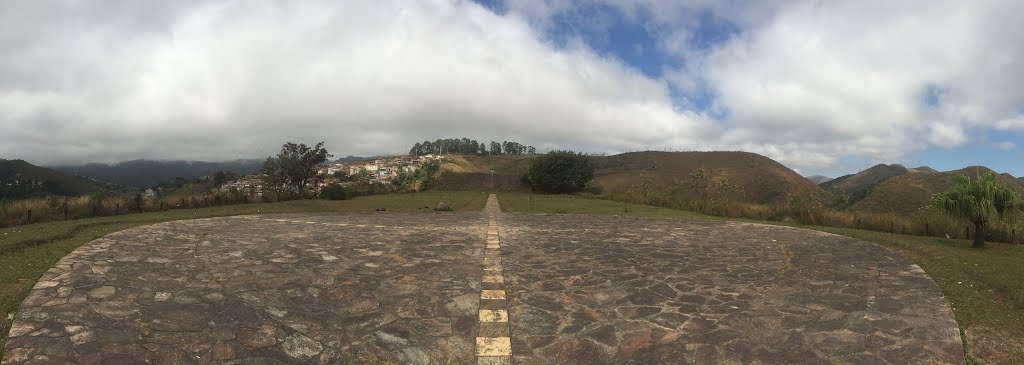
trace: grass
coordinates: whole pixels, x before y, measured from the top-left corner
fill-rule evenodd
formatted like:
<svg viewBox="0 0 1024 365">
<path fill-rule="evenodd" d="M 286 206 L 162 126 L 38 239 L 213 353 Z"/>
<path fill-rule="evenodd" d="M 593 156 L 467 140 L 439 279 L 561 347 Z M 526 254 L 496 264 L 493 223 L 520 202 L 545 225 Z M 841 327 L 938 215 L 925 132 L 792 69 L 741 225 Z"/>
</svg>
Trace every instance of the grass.
<svg viewBox="0 0 1024 365">
<path fill-rule="evenodd" d="M 518 193 L 498 193 L 498 199 L 503 211 L 520 212 L 565 213 L 598 214 L 626 214 L 651 217 L 706 217 L 697 213 L 686 211 L 646 205 L 640 205 L 609 200 L 589 198 L 571 195 L 549 195 Z"/>
<path fill-rule="evenodd" d="M 875 243 L 893 250 L 919 265 L 936 283 L 954 309 L 956 320 L 965 336 L 966 363 L 1024 364 L 1024 246 L 989 242 L 985 249 L 971 249 L 969 240 L 914 236 L 855 229 L 789 224 L 795 226 L 843 235 Z M 678 210 L 633 204 L 626 206 L 621 202 L 565 196 L 533 196 L 507 193 L 499 195 L 499 201 L 505 211 L 525 212 L 603 214 L 631 214 L 654 217 L 693 217 L 705 219 L 727 219 Z M 773 224 L 783 223 L 742 219 L 743 221 Z"/>
<path fill-rule="evenodd" d="M 81 245 L 110 233 L 138 226 L 168 221 L 234 215 L 305 212 L 372 212 L 379 208 L 384 208 L 388 211 L 433 211 L 443 193 L 428 192 L 424 193 L 371 196 L 341 201 L 317 200 L 301 200 L 273 203 L 245 204 L 193 209 L 178 209 L 164 211 L 32 224 L 0 229 L 0 335 L 0 359 L 12 321 L 8 314 L 14 314 L 39 277 L 63 257 Z M 442 199 L 456 211 L 481 211 L 486 203 L 487 194 L 475 192 L 445 192 Z"/>
</svg>

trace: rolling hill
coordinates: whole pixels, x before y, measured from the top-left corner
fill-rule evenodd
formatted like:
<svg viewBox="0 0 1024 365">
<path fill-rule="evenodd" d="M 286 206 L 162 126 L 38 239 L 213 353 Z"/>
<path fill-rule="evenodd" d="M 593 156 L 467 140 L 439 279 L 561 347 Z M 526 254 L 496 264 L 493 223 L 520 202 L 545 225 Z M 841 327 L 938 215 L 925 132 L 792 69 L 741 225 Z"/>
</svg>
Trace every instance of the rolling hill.
<svg viewBox="0 0 1024 365">
<path fill-rule="evenodd" d="M 955 184 L 957 176 L 963 174 L 972 177 L 993 170 L 982 166 L 971 166 L 963 169 L 943 172 L 908 173 L 892 177 L 874 186 L 868 194 L 858 201 L 851 205 L 849 209 L 855 211 L 889 213 L 912 213 L 918 209 L 928 205 L 933 194 L 947 190 Z M 999 180 L 1015 187 L 1019 193 L 1024 194 L 1024 184 L 1011 176 L 1004 174 L 999 176 Z"/>
<path fill-rule="evenodd" d="M 690 173 L 700 168 L 704 168 L 712 180 L 726 178 L 742 190 L 742 197 L 738 200 L 755 203 L 768 203 L 780 200 L 791 194 L 808 193 L 818 193 L 822 191 L 819 187 L 794 171 L 771 159 L 754 153 L 744 152 L 667 152 L 647 151 L 595 158 L 596 180 L 604 189 L 605 193 L 615 196 L 623 196 L 630 186 L 645 181 L 650 183 L 655 191 L 669 191 L 675 180 L 685 186 Z M 694 195 L 693 191 L 684 191 L 683 196 Z"/>
<path fill-rule="evenodd" d="M 690 189 L 685 185 L 690 173 L 699 168 L 704 168 L 713 181 L 724 177 L 743 190 L 743 202 L 766 203 L 776 201 L 790 194 L 804 192 L 820 193 L 821 189 L 810 181 L 775 161 L 757 154 L 744 152 L 663 152 L 649 151 L 606 156 L 591 156 L 595 169 L 595 181 L 602 187 L 605 194 L 618 198 L 623 198 L 631 187 L 644 183 L 648 185 L 650 191 L 669 192 L 674 182 L 685 190 Z M 443 173 L 439 183 L 453 189 L 492 188 L 496 190 L 529 190 L 519 182 L 519 178 L 529 169 L 530 160 L 535 156 L 454 156 L 451 163 L 444 164 L 440 169 Z M 683 195 L 693 195 L 684 190 Z"/>
<path fill-rule="evenodd" d="M 149 188 L 161 183 L 180 177 L 190 180 L 203 176 L 211 175 L 219 171 L 229 171 L 237 174 L 244 175 L 255 173 L 262 165 L 262 160 L 249 159 L 221 162 L 179 161 L 167 161 L 133 160 L 110 165 L 106 164 L 89 164 L 77 166 L 58 166 L 53 169 L 69 174 L 82 176 L 101 181 L 139 188 Z"/>
<path fill-rule="evenodd" d="M 828 182 L 821 184 L 822 188 L 827 189 L 831 189 L 835 188 L 840 189 L 851 195 L 856 195 L 873 186 L 892 177 L 908 173 L 909 170 L 903 166 L 898 164 L 887 165 L 883 164 L 879 164 L 857 173 L 840 177 Z"/>
<path fill-rule="evenodd" d="M 814 175 L 810 176 L 805 177 L 813 183 L 819 185 L 833 180 L 833 179 L 826 176 L 820 175 Z"/>
<path fill-rule="evenodd" d="M 106 191 L 116 189 L 112 186 L 105 186 L 101 183 L 80 177 L 67 175 L 51 169 L 37 166 L 22 160 L 10 160 L 0 159 L 0 197 L 9 198 L 22 198 L 34 196 L 57 195 L 71 196 L 88 194 L 100 191 Z"/>
</svg>

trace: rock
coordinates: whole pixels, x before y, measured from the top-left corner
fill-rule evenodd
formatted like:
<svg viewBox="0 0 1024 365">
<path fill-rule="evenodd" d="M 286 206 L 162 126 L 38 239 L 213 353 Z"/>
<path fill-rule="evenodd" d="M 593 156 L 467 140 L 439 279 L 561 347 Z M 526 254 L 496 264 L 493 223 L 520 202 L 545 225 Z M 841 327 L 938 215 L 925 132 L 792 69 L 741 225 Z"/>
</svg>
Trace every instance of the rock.
<svg viewBox="0 0 1024 365">
<path fill-rule="evenodd" d="M 453 209 L 447 204 L 443 202 L 439 202 L 435 210 L 440 211 L 452 211 Z"/>
<path fill-rule="evenodd" d="M 375 335 L 385 346 L 383 347 L 390 349 L 395 349 L 404 346 L 408 345 L 408 340 L 399 336 L 381 331 L 375 332 Z"/>
<path fill-rule="evenodd" d="M 227 343 L 221 343 L 214 346 L 211 350 L 211 355 L 213 360 L 232 360 L 238 357 L 239 350 L 236 344 L 232 342 Z"/>
<path fill-rule="evenodd" d="M 479 305 L 479 295 L 475 294 L 467 294 L 455 297 L 450 302 L 446 304 L 446 310 L 453 315 L 460 316 L 458 315 L 466 316 L 475 314 Z"/>
<path fill-rule="evenodd" d="M 310 360 L 317 356 L 323 350 L 323 346 L 317 341 L 304 335 L 296 333 L 289 336 L 284 340 L 283 347 L 285 353 L 294 358 L 305 360 Z"/>
<path fill-rule="evenodd" d="M 431 363 L 429 355 L 422 349 L 418 347 L 412 347 L 410 348 L 406 348 L 401 350 L 401 357 L 404 358 L 405 362 L 406 363 L 414 365 L 427 365 Z"/>
<path fill-rule="evenodd" d="M 277 343 L 275 336 L 275 328 L 271 325 L 265 325 L 258 328 L 252 328 L 246 327 L 239 330 L 238 337 L 241 342 L 246 346 L 252 348 L 262 348 L 271 346 Z"/>
<path fill-rule="evenodd" d="M 88 292 L 88 297 L 95 299 L 106 299 L 112 296 L 116 293 L 116 288 L 111 286 L 103 286 L 93 289 Z"/>
</svg>

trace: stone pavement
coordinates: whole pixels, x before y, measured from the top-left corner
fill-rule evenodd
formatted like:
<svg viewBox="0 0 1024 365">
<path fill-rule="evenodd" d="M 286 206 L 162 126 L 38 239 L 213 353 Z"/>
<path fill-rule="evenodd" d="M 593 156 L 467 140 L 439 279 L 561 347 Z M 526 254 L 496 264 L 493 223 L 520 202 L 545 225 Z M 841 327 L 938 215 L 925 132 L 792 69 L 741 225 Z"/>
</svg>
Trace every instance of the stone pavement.
<svg viewBox="0 0 1024 365">
<path fill-rule="evenodd" d="M 633 217 L 499 213 L 495 200 L 484 212 L 429 214 L 297 214 L 219 218 L 163 223 L 114 233 L 86 245 L 67 256 L 41 278 L 17 314 L 1 364 L 293 364 L 619 364 L 962 364 L 962 347 L 951 310 L 936 286 L 919 268 L 889 250 L 849 238 L 793 228 L 720 221 L 639 219 Z"/>
<path fill-rule="evenodd" d="M 952 311 L 936 285 L 920 268 L 887 249 L 846 237 L 795 228 L 721 221 L 639 219 L 634 217 L 505 214 L 502 245 L 507 284 L 509 288 L 513 359 L 518 364 L 963 364 L 962 344 Z"/>
</svg>

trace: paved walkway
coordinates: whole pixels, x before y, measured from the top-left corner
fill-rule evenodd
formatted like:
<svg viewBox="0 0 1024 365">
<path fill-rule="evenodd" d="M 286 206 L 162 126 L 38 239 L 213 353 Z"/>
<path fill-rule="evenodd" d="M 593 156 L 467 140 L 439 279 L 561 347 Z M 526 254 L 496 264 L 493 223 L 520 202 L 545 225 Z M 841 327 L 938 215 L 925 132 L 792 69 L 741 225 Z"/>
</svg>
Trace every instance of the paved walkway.
<svg viewBox="0 0 1024 365">
<path fill-rule="evenodd" d="M 779 363 L 950 364 L 963 362 L 962 348 L 953 315 L 937 287 L 920 269 L 888 250 L 848 238 L 792 228 L 718 221 L 636 219 L 632 217 L 516 214 L 501 213 L 493 196 L 484 212 L 429 214 L 301 214 L 218 218 L 164 223 L 118 232 L 92 242 L 63 259 L 39 281 L 17 315 L 1 364 L 210 364 L 508 364 L 774 364 Z"/>
</svg>

